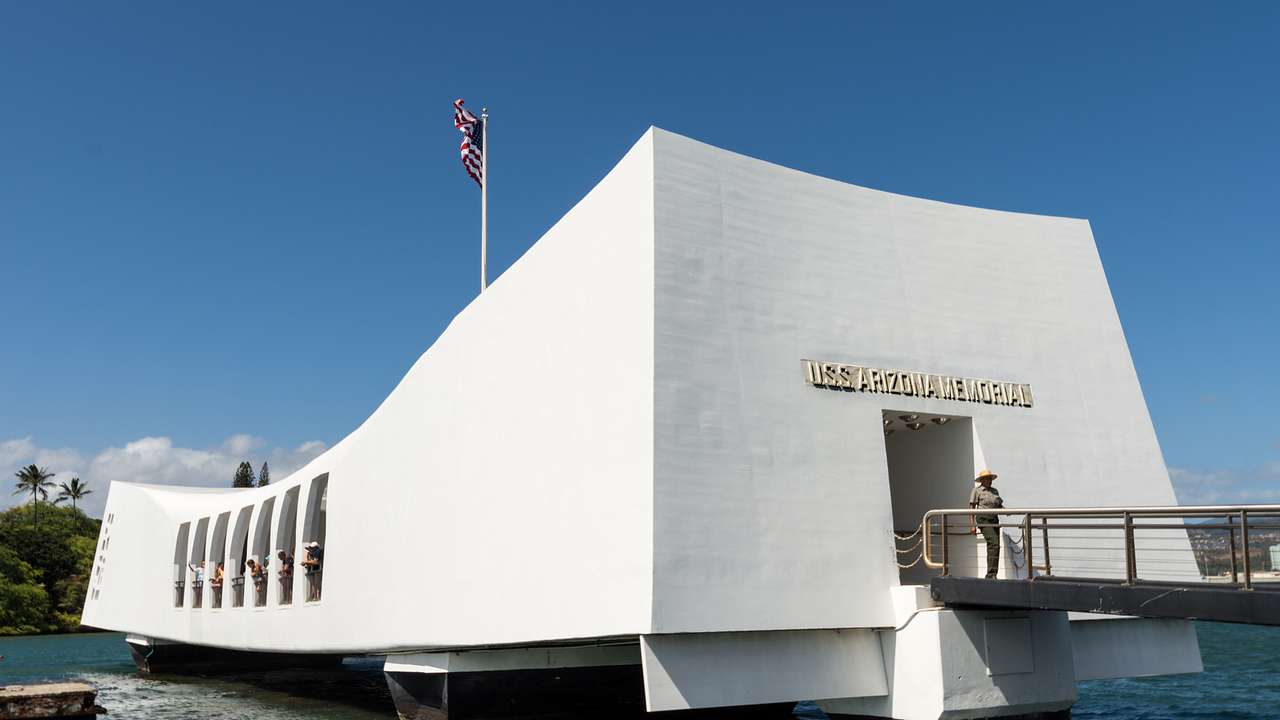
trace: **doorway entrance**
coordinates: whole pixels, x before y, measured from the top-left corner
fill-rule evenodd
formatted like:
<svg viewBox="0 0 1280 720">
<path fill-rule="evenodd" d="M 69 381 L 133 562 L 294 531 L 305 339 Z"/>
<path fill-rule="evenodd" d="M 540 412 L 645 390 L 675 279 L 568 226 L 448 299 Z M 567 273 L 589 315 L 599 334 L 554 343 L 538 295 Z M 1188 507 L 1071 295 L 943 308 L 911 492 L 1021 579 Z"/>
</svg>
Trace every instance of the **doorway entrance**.
<svg viewBox="0 0 1280 720">
<path fill-rule="evenodd" d="M 976 441 L 971 417 L 919 413 L 885 409 L 882 416 L 895 535 L 904 536 L 915 531 L 927 510 L 945 508 L 962 508 L 967 506 L 980 450 Z M 900 570 L 900 583 L 905 584 L 927 584 L 938 572 L 919 563 Z M 907 564 L 919 557 L 919 535 L 897 542 L 899 563 Z"/>
</svg>

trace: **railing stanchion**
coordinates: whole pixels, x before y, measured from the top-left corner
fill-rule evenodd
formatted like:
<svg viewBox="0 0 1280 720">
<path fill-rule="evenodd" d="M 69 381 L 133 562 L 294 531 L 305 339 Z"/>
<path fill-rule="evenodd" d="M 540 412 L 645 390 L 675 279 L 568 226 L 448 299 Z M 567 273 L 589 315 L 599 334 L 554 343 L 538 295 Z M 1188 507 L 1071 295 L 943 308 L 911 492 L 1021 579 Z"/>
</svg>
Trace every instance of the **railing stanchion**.
<svg viewBox="0 0 1280 720">
<path fill-rule="evenodd" d="M 1048 528 L 1048 517 L 1041 517 L 1041 529 L 1044 560 L 1044 571 L 1046 576 L 1051 575 L 1051 567 Z"/>
<path fill-rule="evenodd" d="M 1237 559 L 1237 549 L 1234 524 L 1234 515 L 1230 513 L 1227 516 L 1228 533 L 1229 537 L 1230 567 L 1232 585 L 1239 585 L 1239 579 Z M 1205 573 L 1208 574 L 1208 568 L 1206 563 Z"/>
<path fill-rule="evenodd" d="M 945 576 L 949 575 L 948 515 L 943 514 L 941 517 L 941 540 L 942 546 L 941 550 L 942 558 L 942 575 Z"/>
<path fill-rule="evenodd" d="M 1126 579 L 1126 584 L 1135 584 L 1137 575 L 1136 568 L 1136 554 L 1134 550 L 1134 531 L 1132 514 L 1128 512 L 1123 513 L 1125 541 Z"/>
<path fill-rule="evenodd" d="M 1022 526 L 1022 543 L 1027 580 L 1033 578 L 1033 545 L 1031 527 L 1032 517 L 1030 513 L 1024 515 Z"/>
<path fill-rule="evenodd" d="M 1251 566 L 1249 536 L 1248 511 L 1241 511 L 1241 535 L 1242 539 L 1241 544 L 1243 556 L 1244 584 L 1244 590 L 1252 590 Z"/>
</svg>

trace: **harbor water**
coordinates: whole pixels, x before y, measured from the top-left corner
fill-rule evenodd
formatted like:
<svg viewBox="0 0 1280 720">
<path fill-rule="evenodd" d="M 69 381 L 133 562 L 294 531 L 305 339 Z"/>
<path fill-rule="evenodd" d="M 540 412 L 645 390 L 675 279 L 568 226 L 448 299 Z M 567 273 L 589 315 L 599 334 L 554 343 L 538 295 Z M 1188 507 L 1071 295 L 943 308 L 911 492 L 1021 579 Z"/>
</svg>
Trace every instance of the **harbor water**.
<svg viewBox="0 0 1280 720">
<path fill-rule="evenodd" d="M 249 720 L 359 720 L 396 717 L 381 672 L 381 658 L 349 659 L 341 669 L 252 673 L 241 677 L 199 678 L 137 675 L 122 635 L 110 633 L 53 636 L 0 638 L 0 684 L 66 679 L 84 680 L 100 688 L 99 702 L 113 717 L 146 720 L 176 720 L 233 717 Z M 1206 718 L 1262 720 L 1280 715 L 1280 628 L 1198 623 L 1197 629 L 1205 667 L 1203 674 L 1081 683 L 1073 717 L 1118 720 L 1182 720 Z M 813 706 L 801 705 L 798 717 L 822 718 Z"/>
</svg>

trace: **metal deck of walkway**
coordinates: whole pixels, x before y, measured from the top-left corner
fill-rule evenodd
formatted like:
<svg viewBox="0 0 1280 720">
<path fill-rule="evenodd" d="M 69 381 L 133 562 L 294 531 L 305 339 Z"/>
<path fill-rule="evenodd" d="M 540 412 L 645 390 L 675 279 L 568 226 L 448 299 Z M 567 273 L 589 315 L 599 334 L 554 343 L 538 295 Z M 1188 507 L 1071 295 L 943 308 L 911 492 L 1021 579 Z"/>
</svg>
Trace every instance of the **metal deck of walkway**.
<svg viewBox="0 0 1280 720">
<path fill-rule="evenodd" d="M 1260 582 L 1257 571 L 1261 556 L 1258 533 L 1280 531 L 1280 505 L 1118 508 L 1063 508 L 999 510 L 1001 532 L 1006 534 L 1006 552 L 1016 551 L 1022 557 L 1023 575 L 1016 579 L 989 579 L 956 575 L 957 536 L 973 538 L 973 509 L 933 510 L 922 521 L 922 561 L 943 573 L 930 581 L 934 600 L 955 607 L 1049 610 L 1280 626 L 1280 582 Z M 1194 558 L 1188 530 L 1216 539 L 1225 558 L 1222 576 L 1211 579 L 1201 576 L 1201 559 Z M 1090 578 L 1082 569 L 1105 570 Z"/>
<path fill-rule="evenodd" d="M 1122 581 L 1042 577 L 1029 580 L 990 580 L 968 577 L 944 576 L 931 580 L 931 592 L 934 599 L 948 606 L 1017 609 L 1057 610 L 1155 618 L 1168 618 L 1280 626 L 1280 586 L 1272 587 L 1260 585 L 1249 591 L 1217 584 L 1136 583 L 1128 585 Z"/>
</svg>

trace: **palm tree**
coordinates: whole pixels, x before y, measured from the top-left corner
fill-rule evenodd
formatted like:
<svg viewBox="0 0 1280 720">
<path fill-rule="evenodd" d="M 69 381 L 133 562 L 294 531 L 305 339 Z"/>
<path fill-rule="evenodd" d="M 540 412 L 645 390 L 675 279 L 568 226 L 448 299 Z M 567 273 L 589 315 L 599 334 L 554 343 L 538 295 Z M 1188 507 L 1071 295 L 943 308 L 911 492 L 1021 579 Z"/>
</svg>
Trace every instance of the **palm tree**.
<svg viewBox="0 0 1280 720">
<path fill-rule="evenodd" d="M 32 498 L 34 526 L 38 527 L 38 499 L 48 500 L 48 488 L 55 486 L 51 479 L 57 474 L 48 472 L 46 468 L 38 468 L 34 463 L 14 474 L 19 479 L 13 494 L 31 493 Z"/>
<path fill-rule="evenodd" d="M 88 489 L 87 484 L 82 482 L 78 477 L 73 477 L 69 484 L 64 482 L 59 484 L 60 489 L 59 494 L 53 503 L 57 504 L 68 499 L 72 502 L 73 508 L 73 512 L 77 507 L 77 501 L 81 499 L 86 495 L 92 493 L 92 490 Z"/>
</svg>

